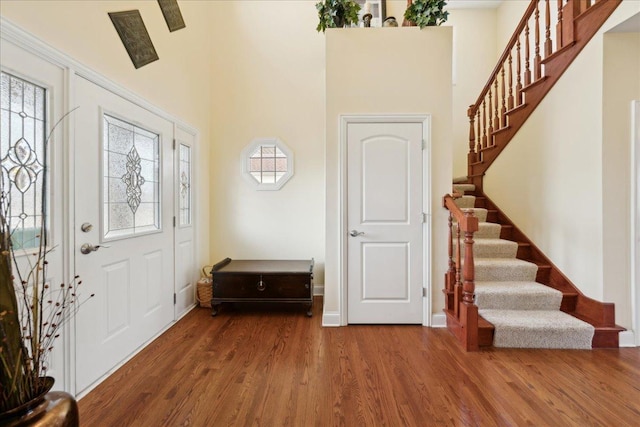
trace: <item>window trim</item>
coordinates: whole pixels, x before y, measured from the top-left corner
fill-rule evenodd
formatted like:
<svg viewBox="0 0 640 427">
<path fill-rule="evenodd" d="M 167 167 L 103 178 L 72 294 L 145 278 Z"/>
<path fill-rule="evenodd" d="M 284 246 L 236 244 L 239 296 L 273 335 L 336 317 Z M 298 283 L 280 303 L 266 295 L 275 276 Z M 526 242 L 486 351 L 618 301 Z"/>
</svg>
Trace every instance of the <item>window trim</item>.
<svg viewBox="0 0 640 427">
<path fill-rule="evenodd" d="M 243 149 L 241 157 L 242 171 L 243 177 L 258 190 L 276 191 L 282 188 L 291 178 L 294 174 L 294 159 L 293 152 L 281 139 L 274 137 L 266 137 L 264 138 L 255 138 Z M 274 145 L 284 153 L 287 159 L 287 170 L 283 176 L 275 183 L 260 183 L 250 174 L 250 157 L 257 148 L 263 145 Z"/>
</svg>

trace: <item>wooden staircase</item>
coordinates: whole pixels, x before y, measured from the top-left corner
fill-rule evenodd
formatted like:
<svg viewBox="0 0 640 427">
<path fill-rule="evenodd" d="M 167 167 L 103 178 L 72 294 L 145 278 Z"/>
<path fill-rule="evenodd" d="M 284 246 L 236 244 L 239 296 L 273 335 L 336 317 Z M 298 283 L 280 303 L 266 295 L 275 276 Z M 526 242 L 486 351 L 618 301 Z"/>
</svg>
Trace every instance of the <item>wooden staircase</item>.
<svg viewBox="0 0 640 427">
<path fill-rule="evenodd" d="M 476 102 L 467 109 L 470 125 L 469 137 L 468 176 L 476 188 L 482 188 L 482 178 L 487 170 L 581 51 L 623 0 L 558 0 L 555 12 L 555 23 L 552 22 L 551 4 L 549 0 L 531 2 Z M 555 39 L 551 37 L 554 31 Z"/>
<path fill-rule="evenodd" d="M 517 258 L 532 262 L 538 266 L 536 281 L 563 292 L 561 310 L 596 327 L 591 347 L 618 347 L 618 333 L 624 329 L 615 324 L 614 305 L 599 302 L 585 296 L 511 221 L 482 191 L 483 178 L 487 170 L 581 51 L 623 0 L 559 0 L 552 5 L 550 0 L 532 0 L 476 102 L 467 109 L 470 126 L 467 182 L 475 185 L 476 206 L 488 209 L 487 222 L 501 223 L 501 238 L 518 242 Z M 471 211 L 458 208 L 455 202 L 457 194 L 443 196 L 443 206 L 450 211 L 449 230 L 449 267 L 445 277 L 445 310 L 448 329 L 455 335 L 467 351 L 476 351 L 479 347 L 492 345 L 494 328 L 478 314 L 478 308 L 475 304 L 475 293 L 473 250 L 473 235 L 478 229 L 478 220 Z M 455 220 L 458 225 L 454 234 L 452 225 Z"/>
<path fill-rule="evenodd" d="M 536 281 L 562 292 L 563 296 L 560 309 L 569 314 L 594 326 L 595 332 L 592 344 L 592 348 L 602 348 L 619 347 L 618 334 L 625 329 L 616 325 L 614 305 L 610 303 L 603 303 L 592 299 L 584 295 L 511 221 L 481 190 L 466 193 L 476 196 L 476 207 L 488 209 L 487 222 L 499 223 L 501 227 L 500 238 L 517 242 L 518 244 L 517 258 L 534 263 L 538 266 Z M 480 316 L 478 320 L 478 343 L 479 347 L 492 345 L 494 326 Z"/>
</svg>

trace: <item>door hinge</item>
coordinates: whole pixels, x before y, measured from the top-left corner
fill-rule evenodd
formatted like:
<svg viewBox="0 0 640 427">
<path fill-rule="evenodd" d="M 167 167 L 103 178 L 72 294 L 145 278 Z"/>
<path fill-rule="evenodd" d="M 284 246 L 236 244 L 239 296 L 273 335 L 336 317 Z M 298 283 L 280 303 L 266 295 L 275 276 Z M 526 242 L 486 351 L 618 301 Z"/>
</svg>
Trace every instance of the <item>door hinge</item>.
<svg viewBox="0 0 640 427">
<path fill-rule="evenodd" d="M 177 302 L 177 296 L 175 292 L 173 295 L 173 302 L 175 306 Z"/>
</svg>

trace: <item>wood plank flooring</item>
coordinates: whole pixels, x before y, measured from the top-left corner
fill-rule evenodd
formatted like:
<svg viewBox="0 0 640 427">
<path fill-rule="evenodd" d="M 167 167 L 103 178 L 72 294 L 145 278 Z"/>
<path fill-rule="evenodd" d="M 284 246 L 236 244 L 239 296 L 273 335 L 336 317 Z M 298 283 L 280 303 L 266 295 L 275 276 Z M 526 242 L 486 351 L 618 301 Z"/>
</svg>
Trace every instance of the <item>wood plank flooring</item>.
<svg viewBox="0 0 640 427">
<path fill-rule="evenodd" d="M 224 306 L 219 315 L 212 319 L 209 309 L 197 308 L 79 401 L 81 426 L 475 426 L 636 426 L 640 421 L 640 348 L 582 350 L 541 350 L 489 349 L 474 353 L 464 353 L 447 330 L 412 326 L 352 326 L 337 328 L 321 328 L 321 300 L 316 300 L 313 318 L 306 318 L 304 306 L 275 313 L 256 308 L 231 310 Z"/>
</svg>

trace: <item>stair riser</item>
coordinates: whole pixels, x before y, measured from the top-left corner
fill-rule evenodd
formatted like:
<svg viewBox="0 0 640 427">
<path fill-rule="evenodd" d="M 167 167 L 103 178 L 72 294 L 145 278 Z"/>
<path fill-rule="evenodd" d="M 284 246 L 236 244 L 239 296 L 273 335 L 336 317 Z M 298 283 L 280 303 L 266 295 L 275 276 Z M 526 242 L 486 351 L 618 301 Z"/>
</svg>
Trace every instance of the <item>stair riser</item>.
<svg viewBox="0 0 640 427">
<path fill-rule="evenodd" d="M 551 270 L 550 266 L 539 266 L 537 271 L 536 278 L 535 282 L 536 281 L 543 284 L 549 284 L 549 281 Z"/>
<path fill-rule="evenodd" d="M 502 328 L 494 332 L 494 347 L 519 348 L 545 348 L 584 349 L 591 349 L 593 336 L 586 334 L 579 336 L 573 331 L 554 331 L 552 332 L 547 329 L 539 330 L 511 330 Z M 507 333 L 516 334 L 523 339 L 515 343 L 506 341 L 501 338 Z M 567 342 L 578 342 L 573 345 L 567 345 Z"/>
<path fill-rule="evenodd" d="M 509 240 L 514 240 L 513 237 L 513 228 L 512 226 L 508 226 L 502 225 L 501 228 L 500 236 L 498 236 L 502 239 Z"/>
<path fill-rule="evenodd" d="M 499 296 L 491 295 L 484 295 L 476 291 L 476 303 L 480 309 L 494 309 L 498 310 L 502 309 L 519 310 L 559 310 L 561 303 L 561 298 L 550 298 L 546 296 L 528 295 L 503 295 Z"/>
<path fill-rule="evenodd" d="M 520 259 L 530 259 L 531 255 L 531 250 L 530 246 L 518 246 L 517 253 L 516 257 Z"/>
<path fill-rule="evenodd" d="M 468 209 L 476 207 L 475 204 L 475 196 L 463 196 L 463 197 L 455 199 L 454 201 L 457 206 L 461 209 Z"/>
<path fill-rule="evenodd" d="M 475 281 L 535 281 L 537 272 L 537 268 L 535 265 L 529 266 L 483 266 L 475 265 Z"/>
<path fill-rule="evenodd" d="M 497 246 L 493 245 L 491 246 L 487 246 L 478 244 L 474 244 L 473 249 L 474 258 L 509 258 L 514 259 L 516 256 L 517 248 L 511 245 Z M 457 249 L 457 245 L 454 241 L 454 255 Z M 464 246 L 461 252 L 461 256 L 464 260 Z"/>
<path fill-rule="evenodd" d="M 480 222 L 487 222 L 487 217 L 488 213 L 486 209 L 478 208 L 473 208 L 474 212 L 474 216 L 479 219 L 477 220 Z M 456 223 L 454 220 L 454 224 Z"/>
</svg>

